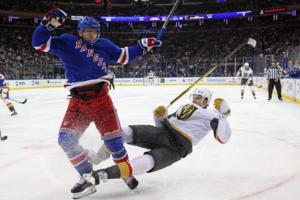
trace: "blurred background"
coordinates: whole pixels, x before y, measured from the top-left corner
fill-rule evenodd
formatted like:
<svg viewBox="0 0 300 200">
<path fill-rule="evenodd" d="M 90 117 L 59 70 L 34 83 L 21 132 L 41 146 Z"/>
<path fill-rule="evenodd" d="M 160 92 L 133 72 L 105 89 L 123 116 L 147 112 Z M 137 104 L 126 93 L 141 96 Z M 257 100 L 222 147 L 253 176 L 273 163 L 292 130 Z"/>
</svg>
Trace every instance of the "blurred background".
<svg viewBox="0 0 300 200">
<path fill-rule="evenodd" d="M 250 47 L 242 49 L 222 64 L 211 76 L 234 76 L 236 72 L 245 61 L 254 69 L 254 76 L 263 76 L 264 69 L 270 66 L 272 61 L 277 60 L 285 71 L 300 71 L 299 63 L 300 59 L 300 15 L 299 11 L 300 3 L 296 0 L 184 0 L 177 10 L 162 39 L 163 46 L 153 53 L 145 56 L 129 65 L 123 66 L 114 65 L 110 66 L 114 71 L 117 78 L 134 77 L 144 77 L 151 71 L 160 77 L 197 77 L 202 75 L 222 59 L 239 44 L 249 37 L 255 38 L 258 46 L 254 49 Z M 101 36 L 108 38 L 121 47 L 134 44 L 142 37 L 156 36 L 173 5 L 173 0 L 57 0 L 53 1 L 35 0 L 0 0 L 0 71 L 8 80 L 21 79 L 56 79 L 65 77 L 62 62 L 56 57 L 36 51 L 31 47 L 31 38 L 33 31 L 47 10 L 56 6 L 67 12 L 70 17 L 64 26 L 55 31 L 55 34 L 68 33 L 77 34 L 77 21 L 80 16 L 93 16 L 99 20 L 101 25 Z"/>
</svg>

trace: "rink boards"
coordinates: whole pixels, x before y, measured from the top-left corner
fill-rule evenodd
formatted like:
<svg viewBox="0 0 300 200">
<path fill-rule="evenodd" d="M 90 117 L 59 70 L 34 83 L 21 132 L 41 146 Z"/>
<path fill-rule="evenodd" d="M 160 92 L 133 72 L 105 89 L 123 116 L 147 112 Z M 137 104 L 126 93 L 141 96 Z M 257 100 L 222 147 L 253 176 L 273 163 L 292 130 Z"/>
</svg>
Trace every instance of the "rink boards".
<svg viewBox="0 0 300 200">
<path fill-rule="evenodd" d="M 58 87 L 62 87 L 66 81 L 66 79 L 42 79 L 38 80 L 11 80 L 7 81 L 11 89 L 24 89 L 41 88 Z M 300 103 L 300 79 L 290 79 L 286 78 L 281 80 L 282 82 L 282 95 L 287 99 Z M 207 77 L 199 82 L 200 85 L 239 85 L 239 80 L 234 77 Z M 164 77 L 166 78 L 159 78 L 159 86 L 182 85 L 188 85 L 197 81 L 198 77 L 174 77 L 170 78 Z M 115 86 L 144 86 L 145 82 L 144 78 L 115 78 Z M 255 77 L 254 81 L 257 86 L 262 85 L 265 90 L 267 87 L 267 80 L 263 77 Z M 147 86 L 152 86 L 148 84 L 147 82 Z"/>
</svg>

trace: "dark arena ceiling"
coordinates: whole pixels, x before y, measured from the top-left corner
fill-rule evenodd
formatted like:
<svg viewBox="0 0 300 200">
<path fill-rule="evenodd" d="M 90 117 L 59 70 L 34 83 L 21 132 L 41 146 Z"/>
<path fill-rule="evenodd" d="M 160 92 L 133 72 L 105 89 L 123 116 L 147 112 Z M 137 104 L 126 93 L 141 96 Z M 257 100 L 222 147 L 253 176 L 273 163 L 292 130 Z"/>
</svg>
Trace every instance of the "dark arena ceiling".
<svg viewBox="0 0 300 200">
<path fill-rule="evenodd" d="M 157 15 L 167 15 L 174 3 L 174 0 L 57 0 L 53 1 L 47 0 L 0 0 L 0 16 L 16 16 L 29 17 L 36 16 L 41 17 L 48 10 L 53 7 L 60 7 L 68 13 L 72 13 L 74 15 L 114 16 Z M 249 10 L 258 12 L 262 9 L 286 8 L 288 10 L 292 9 L 296 10 L 300 10 L 300 4 L 299 0 L 183 0 L 183 1 L 180 7 L 176 12 L 177 15 L 189 14 L 218 13 Z"/>
</svg>

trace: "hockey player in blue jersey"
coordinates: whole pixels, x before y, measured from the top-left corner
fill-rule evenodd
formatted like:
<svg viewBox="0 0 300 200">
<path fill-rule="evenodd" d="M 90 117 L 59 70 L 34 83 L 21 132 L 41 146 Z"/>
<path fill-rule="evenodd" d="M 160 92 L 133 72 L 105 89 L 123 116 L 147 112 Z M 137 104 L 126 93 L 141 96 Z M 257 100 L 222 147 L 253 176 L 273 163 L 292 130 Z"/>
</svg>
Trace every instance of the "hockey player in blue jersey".
<svg viewBox="0 0 300 200">
<path fill-rule="evenodd" d="M 51 32 L 62 25 L 66 21 L 67 15 L 64 11 L 58 8 L 53 8 L 46 14 L 41 23 L 35 30 L 32 37 L 32 46 L 36 49 L 42 52 L 48 52 L 59 57 L 64 64 L 65 73 L 67 78 L 66 88 L 70 90 L 71 98 L 59 131 L 58 143 L 62 148 L 70 161 L 81 177 L 79 181 L 71 190 L 74 200 L 90 194 L 96 192 L 95 184 L 88 182 L 83 176 L 92 175 L 92 163 L 90 158 L 92 155 L 79 144 L 79 139 L 88 127 L 91 122 L 94 122 L 107 148 L 111 153 L 115 163 L 128 162 L 128 157 L 127 152 L 123 144 L 122 135 L 122 131 L 117 112 L 108 93 L 108 87 L 109 83 L 107 73 L 109 63 L 118 63 L 124 65 L 143 55 L 154 47 L 162 44 L 154 38 L 144 38 L 138 41 L 136 45 L 120 48 L 109 40 L 105 38 L 100 37 L 100 26 L 98 21 L 92 17 L 84 17 L 79 20 L 78 25 L 78 29 L 79 37 L 71 34 L 63 34 L 57 37 L 51 36 Z M 128 186 L 132 189 L 136 187 L 138 183 L 134 176 L 124 179 Z"/>
<path fill-rule="evenodd" d="M 5 82 L 5 76 L 1 74 L 0 75 L 0 96 L 1 100 L 5 103 L 7 107 L 10 111 L 11 112 L 11 116 L 16 116 L 17 114 L 17 113 L 10 99 L 9 98 L 9 88 L 7 84 Z"/>
</svg>

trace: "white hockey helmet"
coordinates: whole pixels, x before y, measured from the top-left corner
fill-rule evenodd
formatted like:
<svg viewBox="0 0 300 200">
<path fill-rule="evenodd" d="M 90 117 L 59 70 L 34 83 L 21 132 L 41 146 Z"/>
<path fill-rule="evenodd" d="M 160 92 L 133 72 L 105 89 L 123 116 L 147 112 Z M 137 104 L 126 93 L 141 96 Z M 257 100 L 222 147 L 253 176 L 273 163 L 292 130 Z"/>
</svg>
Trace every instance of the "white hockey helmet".
<svg viewBox="0 0 300 200">
<path fill-rule="evenodd" d="M 201 105 L 199 106 L 206 108 L 209 104 L 212 98 L 212 94 L 210 90 L 205 88 L 195 88 L 191 94 L 191 98 L 193 98 L 194 95 L 201 96 L 202 98 L 202 100 Z M 205 104 L 202 103 L 204 99 L 207 99 L 207 103 Z"/>
<path fill-rule="evenodd" d="M 245 65 L 244 66 L 245 68 L 249 68 L 249 63 L 247 62 L 243 64 Z"/>
</svg>

